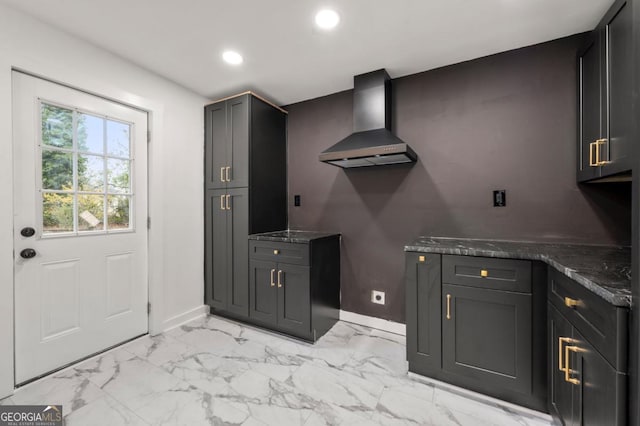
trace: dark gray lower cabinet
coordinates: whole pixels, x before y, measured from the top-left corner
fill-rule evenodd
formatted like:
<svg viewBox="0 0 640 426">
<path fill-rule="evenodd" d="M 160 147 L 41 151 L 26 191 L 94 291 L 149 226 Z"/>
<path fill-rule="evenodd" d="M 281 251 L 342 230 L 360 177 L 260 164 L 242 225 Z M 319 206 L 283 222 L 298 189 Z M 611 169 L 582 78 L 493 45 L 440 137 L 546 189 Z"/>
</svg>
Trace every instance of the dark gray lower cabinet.
<svg viewBox="0 0 640 426">
<path fill-rule="evenodd" d="M 443 349 L 442 353 L 444 370 L 476 380 L 487 385 L 529 394 L 531 387 L 531 346 L 532 338 L 531 315 L 531 295 L 455 285 L 442 284 L 444 309 L 446 313 L 442 328 Z"/>
<path fill-rule="evenodd" d="M 338 320 L 340 291 L 340 260 L 339 235 L 331 237 L 316 239 L 303 243 L 295 243 L 268 241 L 250 241 L 249 288 L 249 313 L 250 321 L 258 325 L 307 340 L 315 341 L 328 331 Z"/>
<path fill-rule="evenodd" d="M 544 346 L 546 341 L 546 267 L 536 262 L 465 256 L 456 256 L 406 252 L 407 355 L 410 371 L 460 386 L 538 410 L 546 410 L 546 363 Z"/>
<path fill-rule="evenodd" d="M 548 332 L 549 340 L 549 412 L 567 426 L 580 425 L 627 425 L 627 391 L 626 358 L 618 355 L 619 351 L 626 351 L 626 309 L 610 305 L 604 300 L 583 292 L 588 291 L 555 271 L 550 271 Z M 596 325 L 601 328 L 609 330 L 606 335 L 600 335 L 606 340 L 602 342 L 587 336 L 593 335 L 593 329 Z M 607 358 L 609 357 L 618 367 L 617 369 Z"/>
<path fill-rule="evenodd" d="M 224 190 L 208 190 L 205 204 L 207 233 L 205 235 L 205 250 L 208 260 L 205 264 L 205 300 L 214 312 L 230 313 L 240 317 L 248 317 L 248 227 L 249 223 L 248 216 L 249 212 L 248 193 L 248 188 L 239 188 Z"/>
</svg>

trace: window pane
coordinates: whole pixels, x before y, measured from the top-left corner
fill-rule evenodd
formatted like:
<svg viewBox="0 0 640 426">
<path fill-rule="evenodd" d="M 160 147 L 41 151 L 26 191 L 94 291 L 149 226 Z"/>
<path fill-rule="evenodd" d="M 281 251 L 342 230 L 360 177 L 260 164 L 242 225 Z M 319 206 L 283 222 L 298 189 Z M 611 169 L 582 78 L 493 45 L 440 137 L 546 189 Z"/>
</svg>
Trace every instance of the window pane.
<svg viewBox="0 0 640 426">
<path fill-rule="evenodd" d="M 43 193 L 43 232 L 46 234 L 62 232 L 73 232 L 73 196 L 69 194 L 47 193 Z"/>
<path fill-rule="evenodd" d="M 42 103 L 41 107 L 42 131 L 42 144 L 56 147 L 72 149 L 73 145 L 73 114 L 72 110 L 66 109 Z"/>
<path fill-rule="evenodd" d="M 42 152 L 42 189 L 53 190 L 73 190 L 73 154 L 65 152 L 49 150 L 44 149 Z"/>
<path fill-rule="evenodd" d="M 78 195 L 78 231 L 84 231 L 103 230 L 104 216 L 104 195 Z"/>
<path fill-rule="evenodd" d="M 78 155 L 78 186 L 80 191 L 95 192 L 104 192 L 105 168 L 105 161 L 104 157 L 89 155 L 82 155 Z"/>
<path fill-rule="evenodd" d="M 126 158 L 130 158 L 130 125 L 112 121 L 107 121 L 107 151 L 108 155 Z"/>
<path fill-rule="evenodd" d="M 130 161 L 126 160 L 108 159 L 108 192 L 121 194 L 130 193 Z"/>
<path fill-rule="evenodd" d="M 120 229 L 128 229 L 130 226 L 130 202 L 131 196 L 111 195 L 108 198 L 108 204 L 107 213 L 108 215 L 107 222 L 109 230 Z"/>
<path fill-rule="evenodd" d="M 82 113 L 78 115 L 78 151 L 97 153 L 100 154 L 104 154 L 104 125 L 105 119 Z"/>
</svg>

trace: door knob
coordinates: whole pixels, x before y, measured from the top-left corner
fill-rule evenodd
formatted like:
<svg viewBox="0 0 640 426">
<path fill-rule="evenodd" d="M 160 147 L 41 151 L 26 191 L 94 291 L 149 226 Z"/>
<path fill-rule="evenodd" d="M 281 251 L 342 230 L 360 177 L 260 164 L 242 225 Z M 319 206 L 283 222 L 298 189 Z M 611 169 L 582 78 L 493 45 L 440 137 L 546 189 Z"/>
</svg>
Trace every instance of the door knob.
<svg viewBox="0 0 640 426">
<path fill-rule="evenodd" d="M 20 256 L 25 259 L 30 259 L 36 256 L 36 254 L 37 254 L 35 250 L 30 248 L 25 248 L 27 249 L 23 249 L 20 253 Z"/>
<path fill-rule="evenodd" d="M 20 232 L 20 234 L 24 237 L 30 237 L 34 235 L 35 235 L 35 229 L 31 227 L 24 227 Z"/>
</svg>

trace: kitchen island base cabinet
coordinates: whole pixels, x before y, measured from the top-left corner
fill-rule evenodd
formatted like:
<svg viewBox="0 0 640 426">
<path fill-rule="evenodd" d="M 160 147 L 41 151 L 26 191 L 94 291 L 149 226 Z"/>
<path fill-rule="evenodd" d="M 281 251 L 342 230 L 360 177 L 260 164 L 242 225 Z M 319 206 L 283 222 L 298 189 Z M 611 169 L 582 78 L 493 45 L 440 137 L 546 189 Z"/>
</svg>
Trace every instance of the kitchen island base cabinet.
<svg viewBox="0 0 640 426">
<path fill-rule="evenodd" d="M 544 346 L 546 341 L 546 267 L 536 262 L 413 252 L 406 252 L 407 316 L 407 355 L 410 371 L 541 411 L 546 411 L 546 363 Z"/>
<path fill-rule="evenodd" d="M 315 341 L 327 332 L 339 319 L 340 287 L 340 242 L 338 234 L 330 237 L 313 239 L 303 243 L 296 243 L 272 241 L 250 241 L 249 288 L 249 318 L 252 323 L 286 334 L 310 341 Z"/>
</svg>

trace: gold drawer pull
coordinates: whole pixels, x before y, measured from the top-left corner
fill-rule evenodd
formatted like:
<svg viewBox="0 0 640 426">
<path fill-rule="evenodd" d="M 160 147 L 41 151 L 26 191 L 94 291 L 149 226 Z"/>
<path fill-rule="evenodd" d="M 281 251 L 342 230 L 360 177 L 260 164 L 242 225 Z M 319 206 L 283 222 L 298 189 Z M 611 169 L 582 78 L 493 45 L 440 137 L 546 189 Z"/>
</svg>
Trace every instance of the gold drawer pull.
<svg viewBox="0 0 640 426">
<path fill-rule="evenodd" d="M 576 353 L 583 352 L 587 352 L 586 350 L 581 348 L 577 346 L 565 346 L 565 354 L 566 366 L 564 371 L 565 373 L 565 381 L 571 383 L 575 385 L 580 385 L 580 380 L 571 377 L 571 374 L 577 372 L 569 368 L 569 351 Z"/>
<path fill-rule="evenodd" d="M 226 182 L 230 182 L 231 181 L 230 176 L 230 171 L 231 167 L 227 166 L 226 168 L 225 166 L 225 172 Z"/>
<path fill-rule="evenodd" d="M 450 304 L 451 300 L 451 296 L 452 295 L 448 294 L 446 296 L 447 301 L 447 305 L 446 310 L 447 311 L 446 315 L 446 319 L 449 320 L 451 319 Z"/>
<path fill-rule="evenodd" d="M 600 147 L 602 145 L 606 145 L 608 141 L 608 139 L 604 138 L 600 139 L 595 142 L 596 150 L 596 165 L 599 166 L 605 165 L 609 163 L 610 161 L 600 159 L 601 150 Z"/>
<path fill-rule="evenodd" d="M 224 201 L 225 201 L 225 197 L 226 196 L 222 195 L 220 197 L 220 208 L 221 210 L 225 210 L 225 206 Z"/>
<path fill-rule="evenodd" d="M 271 269 L 270 278 L 270 286 L 273 287 L 275 286 L 275 280 L 274 275 L 276 270 L 275 269 Z"/>
<path fill-rule="evenodd" d="M 224 176 L 224 172 L 225 168 L 223 167 L 221 167 L 220 170 L 220 180 L 221 182 L 225 182 Z"/>
<path fill-rule="evenodd" d="M 274 248 L 273 253 L 274 255 L 278 255 L 280 252 L 279 250 L 275 249 Z"/>
<path fill-rule="evenodd" d="M 581 304 L 579 300 L 576 300 L 569 297 L 565 297 L 564 300 L 565 305 L 570 308 L 574 308 L 580 306 L 580 304 Z"/>
<path fill-rule="evenodd" d="M 226 195 L 226 210 L 231 210 L 231 206 L 230 201 L 231 196 L 230 195 Z"/>
<path fill-rule="evenodd" d="M 422 263 L 425 262 L 426 259 L 425 256 L 419 256 L 418 261 Z"/>
<path fill-rule="evenodd" d="M 278 288 L 282 288 L 283 284 L 282 283 L 282 271 L 280 270 L 278 270 L 277 280 L 277 284 Z"/>
<path fill-rule="evenodd" d="M 489 273 L 488 274 L 488 270 L 486 270 L 482 269 L 480 272 L 481 277 L 488 277 Z"/>
</svg>

